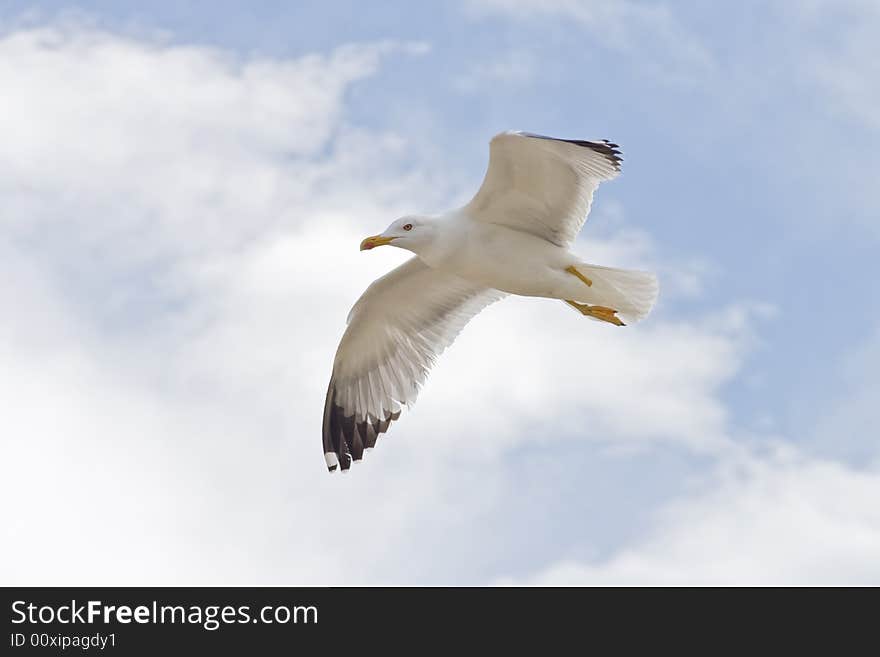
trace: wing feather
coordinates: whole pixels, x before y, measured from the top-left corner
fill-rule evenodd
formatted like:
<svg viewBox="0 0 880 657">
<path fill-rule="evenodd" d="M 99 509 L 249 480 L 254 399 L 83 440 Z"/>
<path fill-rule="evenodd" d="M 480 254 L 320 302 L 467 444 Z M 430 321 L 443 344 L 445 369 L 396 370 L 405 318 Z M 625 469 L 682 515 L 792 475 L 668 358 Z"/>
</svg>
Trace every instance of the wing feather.
<svg viewBox="0 0 880 657">
<path fill-rule="evenodd" d="M 490 143 L 490 158 L 486 176 L 476 195 L 464 209 L 474 220 L 506 226 L 541 237 L 560 246 L 568 246 L 577 236 L 589 212 L 594 192 L 602 181 L 612 179 L 619 174 L 622 158 L 617 145 L 607 141 L 566 140 L 521 132 L 506 132 L 495 136 Z"/>
<path fill-rule="evenodd" d="M 323 427 L 323 443 L 328 469 L 348 469 L 353 461 L 361 460 L 365 450 L 374 446 L 377 438 L 400 416 L 401 406 L 413 404 L 433 362 L 452 342 L 468 321 L 486 306 L 504 296 L 500 291 L 478 286 L 456 276 L 431 269 L 418 258 L 412 258 L 370 285 L 354 306 L 348 317 L 348 325 L 337 351 L 325 404 Z"/>
</svg>

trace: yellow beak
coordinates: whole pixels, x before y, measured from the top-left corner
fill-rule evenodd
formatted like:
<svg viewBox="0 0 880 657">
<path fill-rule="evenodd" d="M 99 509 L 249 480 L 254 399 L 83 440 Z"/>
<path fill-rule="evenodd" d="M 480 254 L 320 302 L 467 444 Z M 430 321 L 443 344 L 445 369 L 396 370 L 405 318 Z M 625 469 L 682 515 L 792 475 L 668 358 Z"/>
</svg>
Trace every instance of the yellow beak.
<svg viewBox="0 0 880 657">
<path fill-rule="evenodd" d="M 367 237 L 360 243 L 360 251 L 367 250 L 380 246 L 390 244 L 395 237 L 386 237 L 379 235 L 375 236 Z"/>
</svg>

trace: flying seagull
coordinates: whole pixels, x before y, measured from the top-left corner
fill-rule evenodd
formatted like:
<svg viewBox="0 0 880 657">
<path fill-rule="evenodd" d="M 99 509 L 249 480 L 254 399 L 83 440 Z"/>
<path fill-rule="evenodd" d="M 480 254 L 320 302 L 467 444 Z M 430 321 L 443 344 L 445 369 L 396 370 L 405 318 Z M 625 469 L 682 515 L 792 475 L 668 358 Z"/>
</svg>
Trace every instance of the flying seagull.
<svg viewBox="0 0 880 657">
<path fill-rule="evenodd" d="M 491 139 L 488 170 L 479 191 L 466 206 L 438 216 L 412 215 L 395 220 L 383 233 L 362 240 L 361 251 L 388 244 L 414 252 L 416 256 L 372 283 L 353 306 L 335 358 L 324 409 L 323 446 L 328 470 L 350 469 L 401 414 L 401 406 L 412 406 L 434 360 L 449 346 L 468 321 L 488 305 L 509 294 L 562 300 L 586 317 L 621 327 L 644 318 L 651 311 L 659 291 L 655 274 L 587 264 L 569 250 L 586 219 L 598 183 L 618 176 L 622 159 L 616 143 L 560 139 L 524 132 L 504 132 Z"/>
</svg>

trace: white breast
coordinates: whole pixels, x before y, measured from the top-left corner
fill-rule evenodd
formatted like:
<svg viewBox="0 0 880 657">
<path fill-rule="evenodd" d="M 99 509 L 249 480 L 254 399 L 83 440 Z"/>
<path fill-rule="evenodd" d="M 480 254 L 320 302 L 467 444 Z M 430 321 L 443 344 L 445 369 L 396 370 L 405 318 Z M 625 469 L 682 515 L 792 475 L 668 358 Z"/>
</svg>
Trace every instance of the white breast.
<svg viewBox="0 0 880 657">
<path fill-rule="evenodd" d="M 504 226 L 465 220 L 457 223 L 454 230 L 447 232 L 442 243 L 423 259 L 431 266 L 457 275 L 477 284 L 524 296 L 553 296 L 557 283 L 557 273 L 562 271 L 571 257 L 565 249 L 552 244 L 541 238 Z"/>
</svg>

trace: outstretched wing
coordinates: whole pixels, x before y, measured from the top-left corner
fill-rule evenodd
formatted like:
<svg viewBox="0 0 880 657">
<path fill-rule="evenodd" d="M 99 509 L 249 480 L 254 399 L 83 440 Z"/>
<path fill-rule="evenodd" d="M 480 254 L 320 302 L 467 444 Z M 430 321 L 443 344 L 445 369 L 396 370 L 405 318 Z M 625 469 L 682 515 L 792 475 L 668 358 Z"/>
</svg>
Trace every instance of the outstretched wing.
<svg viewBox="0 0 880 657">
<path fill-rule="evenodd" d="M 355 304 L 348 318 L 348 325 L 338 348 L 325 404 L 323 427 L 323 446 L 329 470 L 348 469 L 352 461 L 361 459 L 365 449 L 373 447 L 377 439 L 400 414 L 401 405 L 412 405 L 434 361 L 455 338 L 468 321 L 489 304 L 505 295 L 500 291 L 478 286 L 456 276 L 431 269 L 416 257 L 373 282 Z"/>
<path fill-rule="evenodd" d="M 617 145 L 606 141 L 563 140 L 524 132 L 507 132 L 496 135 L 490 142 L 490 157 L 488 169 L 480 189 L 464 210 L 474 220 L 503 225 L 541 237 L 560 246 L 568 246 L 577 236 L 589 212 L 593 194 L 601 181 L 612 179 L 618 175 L 622 159 Z"/>
</svg>

